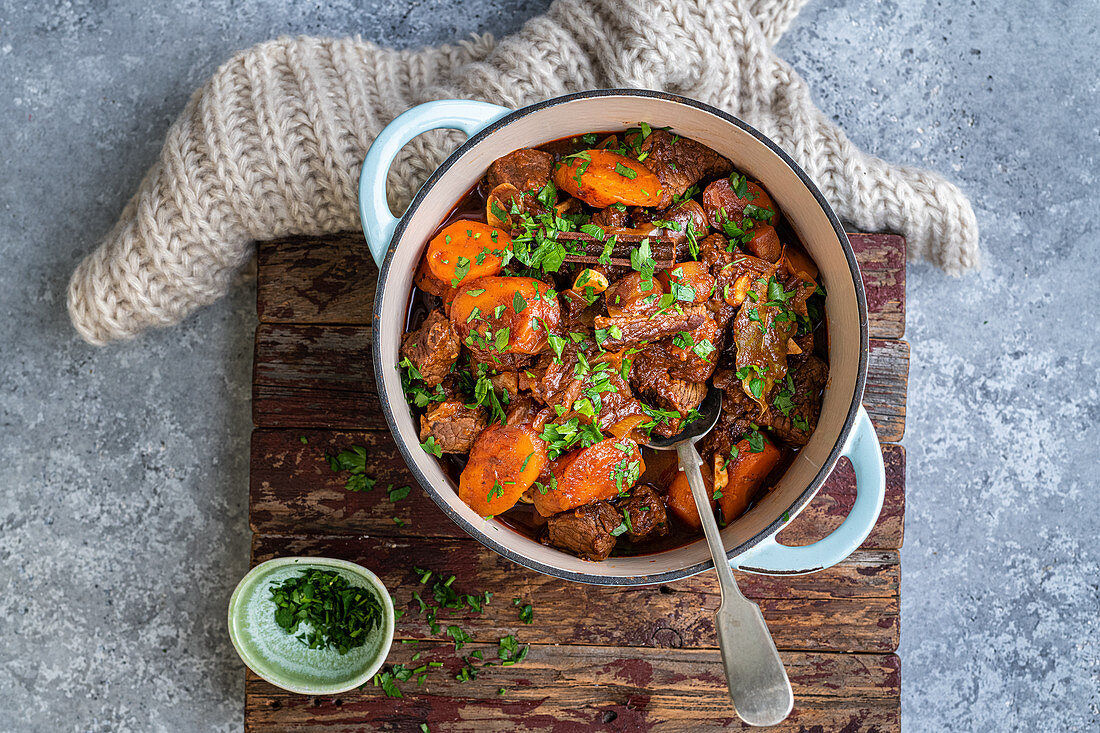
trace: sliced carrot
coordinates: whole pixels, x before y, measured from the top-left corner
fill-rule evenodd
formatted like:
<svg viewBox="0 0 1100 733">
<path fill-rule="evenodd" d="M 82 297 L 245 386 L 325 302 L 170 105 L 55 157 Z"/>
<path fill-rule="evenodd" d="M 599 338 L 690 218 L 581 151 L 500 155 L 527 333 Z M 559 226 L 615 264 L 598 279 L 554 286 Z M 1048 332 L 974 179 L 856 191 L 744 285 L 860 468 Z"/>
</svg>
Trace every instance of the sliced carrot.
<svg viewBox="0 0 1100 733">
<path fill-rule="evenodd" d="M 435 278 L 453 287 L 479 278 L 496 274 L 501 271 L 504 252 L 511 248 L 510 236 L 503 229 L 479 222 L 460 220 L 450 224 L 430 241 L 426 257 L 430 270 Z"/>
<path fill-rule="evenodd" d="M 763 451 L 756 453 L 752 452 L 748 440 L 741 440 L 737 445 L 738 453 L 731 463 L 727 463 L 726 468 L 728 478 L 727 485 L 721 488 L 722 496 L 718 499 L 724 521 L 728 524 L 744 513 L 767 477 L 780 461 L 782 454 L 779 448 L 765 437 Z"/>
<path fill-rule="evenodd" d="M 700 516 L 697 509 L 686 473 L 678 471 L 669 486 L 666 501 L 667 507 L 685 524 L 695 529 L 701 529 L 702 525 Z M 712 490 L 712 481 L 711 472 L 708 466 L 704 465 L 702 471 L 705 485 L 709 494 Z M 712 499 L 711 506 L 715 505 Z"/>
<path fill-rule="evenodd" d="M 554 173 L 554 182 L 557 187 L 595 207 L 602 208 L 618 203 L 633 206 L 656 206 L 660 198 L 661 188 L 658 178 L 641 163 L 632 158 L 606 150 L 594 149 L 580 152 L 561 161 Z"/>
<path fill-rule="evenodd" d="M 530 494 L 537 511 L 543 516 L 548 516 L 596 501 L 627 494 L 644 471 L 644 464 L 638 444 L 629 438 L 617 439 L 609 438 L 586 448 L 582 448 L 560 457 L 550 464 L 550 472 L 553 477 L 550 487 L 544 492 L 533 490 Z"/>
<path fill-rule="evenodd" d="M 551 286 L 533 278 L 489 276 L 463 285 L 450 305 L 449 316 L 464 344 L 483 352 L 537 354 L 547 345 L 547 332 L 556 333 L 560 318 L 560 308 L 555 291 Z"/>
<path fill-rule="evenodd" d="M 479 435 L 471 449 L 468 463 L 460 476 L 459 497 L 472 509 L 484 517 L 501 514 L 514 506 L 520 497 L 536 480 L 548 461 L 546 445 L 529 426 L 493 424 Z"/>
</svg>

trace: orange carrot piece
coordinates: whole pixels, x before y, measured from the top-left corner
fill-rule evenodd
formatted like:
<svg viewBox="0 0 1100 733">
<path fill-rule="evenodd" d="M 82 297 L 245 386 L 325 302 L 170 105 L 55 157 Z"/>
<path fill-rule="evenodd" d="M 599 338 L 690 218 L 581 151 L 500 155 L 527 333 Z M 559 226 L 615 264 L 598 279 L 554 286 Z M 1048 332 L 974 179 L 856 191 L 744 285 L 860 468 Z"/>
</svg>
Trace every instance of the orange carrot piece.
<svg viewBox="0 0 1100 733">
<path fill-rule="evenodd" d="M 469 461 L 460 476 L 459 497 L 472 509 L 483 517 L 498 515 L 513 507 L 521 496 L 536 480 L 548 461 L 546 445 L 531 427 L 493 424 L 479 435 L 471 449 Z"/>
<path fill-rule="evenodd" d="M 503 252 L 511 248 L 510 236 L 503 229 L 479 222 L 460 220 L 447 225 L 429 244 L 426 258 L 433 277 L 453 287 L 483 277 L 497 274 L 502 268 Z"/>
<path fill-rule="evenodd" d="M 660 198 L 661 186 L 657 176 L 635 159 L 606 150 L 594 149 L 581 152 L 563 160 L 555 170 L 553 180 L 557 187 L 597 208 L 603 208 L 616 203 L 633 206 L 656 206 Z"/>
<path fill-rule="evenodd" d="M 765 437 L 763 451 L 758 453 L 751 452 L 748 439 L 742 440 L 737 444 L 738 452 L 736 458 L 726 466 L 728 481 L 727 485 L 721 489 L 722 496 L 718 499 L 724 521 L 730 523 L 743 514 L 761 487 L 765 479 L 780 461 L 782 454 L 779 448 Z"/>
<path fill-rule="evenodd" d="M 462 285 L 450 306 L 449 317 L 465 345 L 500 354 L 512 353 L 537 354 L 547 345 L 547 329 L 552 333 L 556 333 L 560 318 L 560 307 L 553 287 L 534 278 L 490 276 Z"/>
<path fill-rule="evenodd" d="M 682 471 L 678 471 L 669 486 L 666 499 L 666 505 L 683 523 L 694 529 L 702 529 L 701 521 L 686 474 Z M 712 489 L 711 471 L 704 465 L 703 470 L 704 483 L 709 493 Z M 711 501 L 712 508 L 715 503 Z"/>
<path fill-rule="evenodd" d="M 582 448 L 560 457 L 549 465 L 553 480 L 546 493 L 536 490 L 529 493 L 537 511 L 543 516 L 548 516 L 596 501 L 627 494 L 644 471 L 644 464 L 638 444 L 629 438 L 617 439 L 609 438 L 586 448 Z"/>
</svg>

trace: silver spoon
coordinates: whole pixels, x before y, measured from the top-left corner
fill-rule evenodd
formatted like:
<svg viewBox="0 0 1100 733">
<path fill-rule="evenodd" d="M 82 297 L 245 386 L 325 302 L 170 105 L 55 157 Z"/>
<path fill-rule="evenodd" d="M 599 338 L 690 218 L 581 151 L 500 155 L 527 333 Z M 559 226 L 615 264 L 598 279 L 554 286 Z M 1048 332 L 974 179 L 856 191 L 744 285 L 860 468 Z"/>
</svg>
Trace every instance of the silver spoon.
<svg viewBox="0 0 1100 733">
<path fill-rule="evenodd" d="M 734 579 L 701 473 L 702 460 L 694 443 L 713 429 L 721 412 L 722 391 L 712 386 L 699 409 L 700 417 L 690 423 L 678 434 L 670 438 L 650 437 L 649 447 L 660 450 L 676 449 L 680 467 L 686 474 L 718 576 L 721 592 L 721 603 L 716 613 L 716 627 L 730 694 L 739 717 L 749 725 L 758 726 L 776 725 L 786 719 L 793 707 L 793 693 L 784 667 L 758 605 L 743 596 Z"/>
</svg>

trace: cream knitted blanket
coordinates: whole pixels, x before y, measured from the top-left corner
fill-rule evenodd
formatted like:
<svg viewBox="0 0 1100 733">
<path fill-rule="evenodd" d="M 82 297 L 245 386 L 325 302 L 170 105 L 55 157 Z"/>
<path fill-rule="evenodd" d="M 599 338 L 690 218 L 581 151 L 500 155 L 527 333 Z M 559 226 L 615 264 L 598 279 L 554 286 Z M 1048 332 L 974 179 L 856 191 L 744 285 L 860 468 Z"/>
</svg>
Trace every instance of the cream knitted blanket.
<svg viewBox="0 0 1100 733">
<path fill-rule="evenodd" d="M 194 309 L 224 296 L 237 270 L 252 257 L 254 241 L 296 234 L 313 235 L 358 229 L 357 178 L 364 153 L 384 124 L 412 105 L 439 98 L 477 98 L 515 108 L 577 90 L 616 87 L 660 89 L 699 99 L 740 117 L 779 143 L 815 180 L 840 217 L 861 230 L 894 230 L 907 236 L 910 257 L 928 259 L 954 274 L 978 266 L 978 230 L 972 208 L 958 189 L 934 173 L 890 164 L 859 151 L 814 105 L 805 81 L 771 49 L 806 0 L 562 0 L 498 44 L 486 35 L 450 46 L 398 52 L 355 39 L 298 38 L 269 41 L 235 55 L 197 91 L 170 129 L 158 162 L 150 169 L 104 242 L 77 267 L 69 286 L 68 307 L 74 326 L 93 345 L 135 335 L 148 326 L 176 324 Z M 391 203 L 400 210 L 430 173 L 461 140 L 455 133 L 436 132 L 415 139 L 396 160 L 390 176 Z"/>
</svg>

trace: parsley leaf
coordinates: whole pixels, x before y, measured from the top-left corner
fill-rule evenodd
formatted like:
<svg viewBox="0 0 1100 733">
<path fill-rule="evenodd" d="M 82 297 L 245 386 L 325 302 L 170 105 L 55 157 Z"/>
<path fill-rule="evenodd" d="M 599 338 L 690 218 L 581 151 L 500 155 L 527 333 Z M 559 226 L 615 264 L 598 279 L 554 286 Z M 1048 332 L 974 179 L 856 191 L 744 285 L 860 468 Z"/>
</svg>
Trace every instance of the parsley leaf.
<svg viewBox="0 0 1100 733">
<path fill-rule="evenodd" d="M 622 163 L 616 162 L 614 169 L 619 175 L 630 180 L 634 180 L 637 176 L 637 172 L 631 168 L 624 165 Z"/>
</svg>

